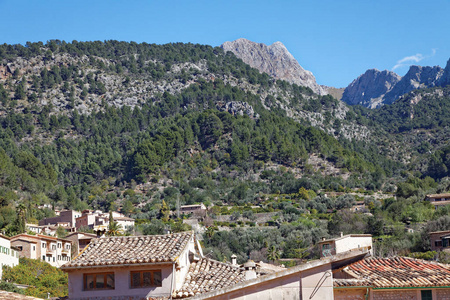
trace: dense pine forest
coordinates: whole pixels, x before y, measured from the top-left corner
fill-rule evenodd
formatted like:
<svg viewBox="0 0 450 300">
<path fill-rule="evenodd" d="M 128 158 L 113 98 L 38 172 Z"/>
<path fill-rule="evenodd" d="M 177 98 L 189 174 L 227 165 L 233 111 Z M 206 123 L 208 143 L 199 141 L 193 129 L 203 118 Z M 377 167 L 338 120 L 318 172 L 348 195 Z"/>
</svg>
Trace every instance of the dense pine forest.
<svg viewBox="0 0 450 300">
<path fill-rule="evenodd" d="M 0 45 L 0 228 L 8 235 L 25 232 L 25 224 L 54 215 L 53 209 L 39 209 L 46 203 L 57 209 L 85 209 L 118 210 L 137 219 L 136 232 L 146 234 L 162 233 L 169 227 L 173 232 L 188 229 L 175 212 L 178 205 L 203 203 L 210 208 L 202 224 L 208 227 L 202 242 L 217 259 L 226 260 L 235 252 L 241 262 L 249 257 L 260 260 L 273 260 L 277 258 L 309 258 L 317 255 L 314 245 L 320 238 L 345 233 L 370 233 L 377 237 L 377 255 L 402 254 L 430 256 L 427 232 L 450 228 L 449 206 L 437 210 L 423 199 L 427 193 L 450 192 L 449 87 L 414 91 L 393 104 L 374 110 L 348 106 L 328 95 L 319 97 L 309 89 L 277 80 L 248 66 L 230 52 L 204 45 L 180 44 L 153 45 L 112 41 L 98 42 L 70 42 L 53 40 L 46 43 L 28 43 L 24 45 Z M 366 213 L 355 213 L 348 210 L 357 202 L 364 202 L 367 208 Z M 272 214 L 270 221 L 257 222 L 261 213 Z M 231 221 L 219 221 L 222 215 L 229 215 Z M 220 227 L 233 227 L 232 231 L 221 231 Z"/>
</svg>

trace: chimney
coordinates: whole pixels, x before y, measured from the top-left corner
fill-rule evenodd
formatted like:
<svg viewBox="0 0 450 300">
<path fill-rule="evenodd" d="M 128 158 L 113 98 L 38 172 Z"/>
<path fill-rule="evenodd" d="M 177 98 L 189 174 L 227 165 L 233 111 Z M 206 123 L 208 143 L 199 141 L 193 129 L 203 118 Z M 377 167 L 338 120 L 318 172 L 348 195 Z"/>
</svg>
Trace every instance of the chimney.
<svg viewBox="0 0 450 300">
<path fill-rule="evenodd" d="M 343 237 L 343 232 L 340 232 L 340 237 Z"/>
<path fill-rule="evenodd" d="M 236 266 L 237 264 L 237 257 L 234 253 L 231 257 L 231 259 L 232 265 Z"/>
<path fill-rule="evenodd" d="M 255 279 L 256 277 L 256 265 L 253 260 L 250 260 L 244 264 L 245 274 L 245 280 Z"/>
</svg>

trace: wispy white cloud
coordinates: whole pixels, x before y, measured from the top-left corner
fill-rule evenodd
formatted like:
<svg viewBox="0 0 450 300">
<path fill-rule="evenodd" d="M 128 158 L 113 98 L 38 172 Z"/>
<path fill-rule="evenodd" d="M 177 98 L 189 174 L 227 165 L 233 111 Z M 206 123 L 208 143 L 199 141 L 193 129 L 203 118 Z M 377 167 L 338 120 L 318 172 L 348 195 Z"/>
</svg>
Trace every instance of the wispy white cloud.
<svg viewBox="0 0 450 300">
<path fill-rule="evenodd" d="M 423 60 L 423 59 L 431 57 L 435 55 L 437 50 L 438 49 L 432 49 L 432 53 L 430 55 L 424 56 L 423 54 L 419 53 L 411 56 L 407 56 L 397 61 L 396 65 L 392 68 L 393 71 L 399 68 L 404 66 L 408 66 L 414 63 L 417 63 Z"/>
</svg>

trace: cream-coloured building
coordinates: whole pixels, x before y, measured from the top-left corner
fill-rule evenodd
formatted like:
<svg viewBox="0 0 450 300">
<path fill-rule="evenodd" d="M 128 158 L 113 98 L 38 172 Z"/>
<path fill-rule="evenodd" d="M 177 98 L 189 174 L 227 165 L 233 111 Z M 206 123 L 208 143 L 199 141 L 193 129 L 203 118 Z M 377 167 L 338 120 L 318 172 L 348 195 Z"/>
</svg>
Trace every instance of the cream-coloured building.
<svg viewBox="0 0 450 300">
<path fill-rule="evenodd" d="M 11 245 L 11 243 L 10 238 L 0 234 L 0 280 L 2 277 L 2 270 L 4 265 L 8 266 L 13 267 L 19 264 L 19 255 L 17 251 L 17 248 Z"/>
<path fill-rule="evenodd" d="M 109 223 L 109 213 L 104 213 L 98 210 L 96 211 L 84 210 L 80 217 L 76 218 L 75 222 L 75 226 L 78 230 L 81 227 L 86 227 L 98 232 L 107 231 Z M 122 231 L 125 231 L 134 228 L 135 220 L 124 215 L 118 212 L 112 212 L 113 218 L 116 223 L 122 228 Z"/>
<path fill-rule="evenodd" d="M 32 259 L 39 259 L 46 262 L 55 267 L 60 267 L 71 260 L 71 241 L 51 236 L 36 234 L 38 235 L 20 234 L 11 238 L 11 244 L 18 249 L 19 257 L 24 257 Z"/>
<path fill-rule="evenodd" d="M 320 257 L 326 257 L 331 256 L 348 251 L 357 250 L 367 250 L 372 256 L 373 252 L 372 236 L 369 234 L 356 234 L 342 235 L 342 233 L 339 237 L 331 239 L 324 239 L 317 244 L 320 248 Z"/>
</svg>

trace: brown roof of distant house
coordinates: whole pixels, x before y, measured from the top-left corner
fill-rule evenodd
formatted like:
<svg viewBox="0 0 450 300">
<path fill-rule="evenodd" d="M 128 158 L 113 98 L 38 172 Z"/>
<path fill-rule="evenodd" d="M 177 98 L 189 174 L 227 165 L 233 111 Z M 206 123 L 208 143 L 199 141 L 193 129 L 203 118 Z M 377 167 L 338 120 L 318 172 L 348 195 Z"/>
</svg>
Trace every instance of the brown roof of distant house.
<svg viewBox="0 0 450 300">
<path fill-rule="evenodd" d="M 30 241 L 35 240 L 41 241 L 44 240 L 50 240 L 54 242 L 59 241 L 67 242 L 71 243 L 71 241 L 63 238 L 59 238 L 57 237 L 44 235 L 40 234 L 32 235 L 26 233 L 22 233 L 14 236 L 10 238 L 12 242 L 13 241 L 18 240 L 18 239 Z"/>
<path fill-rule="evenodd" d="M 334 279 L 334 287 L 357 286 L 371 286 L 374 288 L 385 288 L 426 287 L 450 286 L 450 267 L 447 265 L 404 257 L 382 258 L 376 258 L 370 257 L 354 263 L 343 269 L 343 271 L 355 279 Z"/>
<path fill-rule="evenodd" d="M 171 262 L 175 262 L 190 240 L 193 236 L 193 232 L 184 232 L 165 235 L 141 236 L 129 236 L 111 237 L 92 239 L 89 245 L 73 260 L 65 264 L 61 269 L 86 268 L 97 266 L 109 266 L 129 264 L 149 264 Z"/>
<path fill-rule="evenodd" d="M 220 262 L 207 258 L 202 258 L 200 261 L 191 263 L 183 285 L 181 288 L 173 293 L 173 298 L 181 298 L 190 297 L 199 294 L 222 288 L 241 282 L 245 280 L 244 272 L 237 266 Z"/>
</svg>

